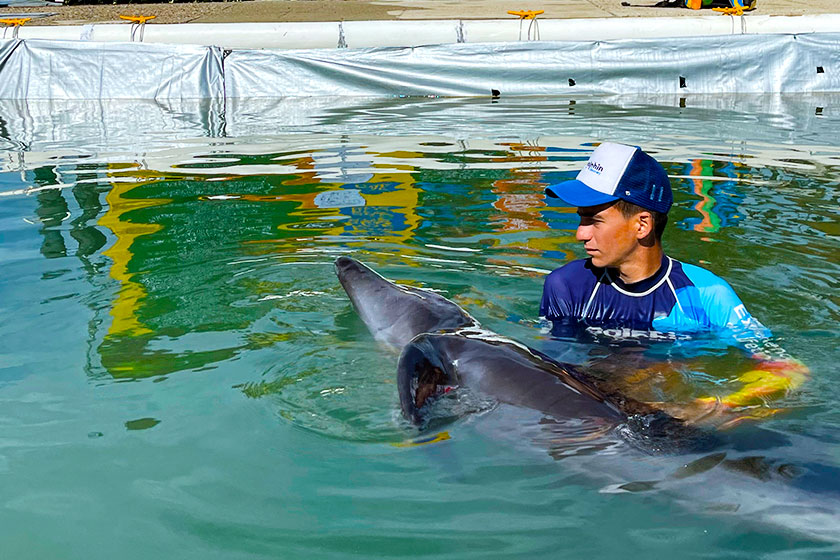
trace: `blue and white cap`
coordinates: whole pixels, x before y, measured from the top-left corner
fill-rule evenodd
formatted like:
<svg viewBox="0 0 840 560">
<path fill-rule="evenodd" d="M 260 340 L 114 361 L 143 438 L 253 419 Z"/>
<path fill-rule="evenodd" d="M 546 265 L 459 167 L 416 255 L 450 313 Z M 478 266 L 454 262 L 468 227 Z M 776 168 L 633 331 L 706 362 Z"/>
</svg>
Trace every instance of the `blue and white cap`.
<svg viewBox="0 0 840 560">
<path fill-rule="evenodd" d="M 614 143 L 603 143 L 596 148 L 576 179 L 548 186 L 546 192 L 548 196 L 560 198 L 569 205 L 580 207 L 595 206 L 621 199 L 652 211 L 668 214 L 673 201 L 673 197 L 668 177 L 663 167 L 653 158 L 637 147 Z"/>
</svg>

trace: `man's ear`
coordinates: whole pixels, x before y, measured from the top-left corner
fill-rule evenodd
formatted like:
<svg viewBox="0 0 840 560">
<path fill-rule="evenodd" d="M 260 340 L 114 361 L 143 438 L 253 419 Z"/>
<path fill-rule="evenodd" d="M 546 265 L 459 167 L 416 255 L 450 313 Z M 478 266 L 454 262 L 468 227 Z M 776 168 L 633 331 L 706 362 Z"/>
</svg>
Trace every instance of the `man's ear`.
<svg viewBox="0 0 840 560">
<path fill-rule="evenodd" d="M 648 211 L 643 211 L 636 215 L 637 225 L 637 239 L 642 240 L 654 235 L 655 229 L 655 223 L 652 214 Z"/>
</svg>

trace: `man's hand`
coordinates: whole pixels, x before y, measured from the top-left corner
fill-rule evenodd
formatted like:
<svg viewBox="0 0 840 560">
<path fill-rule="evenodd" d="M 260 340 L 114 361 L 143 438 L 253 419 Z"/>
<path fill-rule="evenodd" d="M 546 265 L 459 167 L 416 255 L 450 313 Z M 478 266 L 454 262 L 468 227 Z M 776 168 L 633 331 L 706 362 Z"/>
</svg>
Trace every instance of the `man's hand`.
<svg viewBox="0 0 840 560">
<path fill-rule="evenodd" d="M 649 403 L 676 418 L 683 420 L 689 424 L 723 430 L 733 427 L 745 421 L 755 421 L 767 418 L 783 411 L 785 409 L 762 407 L 735 408 L 724 404 L 720 400 L 710 397 L 695 400 L 689 403 Z"/>
<path fill-rule="evenodd" d="M 729 394 L 702 397 L 691 400 L 691 393 L 696 394 L 697 387 L 687 380 L 685 370 L 713 371 L 722 365 L 726 368 L 726 362 L 708 363 L 699 362 L 692 364 L 668 362 L 646 363 L 642 353 L 628 352 L 593 363 L 591 368 L 599 378 L 604 379 L 623 393 L 647 403 L 691 424 L 726 429 L 746 421 L 755 421 L 775 415 L 785 409 L 772 407 L 772 402 L 783 397 L 804 383 L 811 373 L 803 363 L 793 359 L 761 360 L 751 361 L 748 371 L 718 387 L 736 386 L 737 390 Z"/>
<path fill-rule="evenodd" d="M 709 397 L 700 400 L 712 401 L 716 400 L 727 407 L 740 407 L 762 405 L 785 396 L 789 392 L 803 384 L 809 377 L 810 371 L 804 364 L 796 360 L 787 360 L 785 361 L 770 361 L 762 362 L 754 369 L 746 372 L 739 377 L 738 381 L 743 383 L 743 387 L 734 393 L 719 398 Z"/>
<path fill-rule="evenodd" d="M 810 373 L 805 365 L 795 360 L 759 362 L 756 367 L 740 375 L 736 381 L 742 384 L 741 388 L 735 392 L 724 396 L 701 397 L 687 403 L 663 402 L 648 402 L 652 405 L 675 417 L 692 424 L 723 429 L 730 428 L 745 421 L 754 421 L 764 419 L 784 411 L 782 408 L 773 408 L 770 403 L 783 397 L 806 381 Z M 651 370 L 664 369 L 654 367 L 644 371 L 646 379 L 651 377 Z"/>
</svg>

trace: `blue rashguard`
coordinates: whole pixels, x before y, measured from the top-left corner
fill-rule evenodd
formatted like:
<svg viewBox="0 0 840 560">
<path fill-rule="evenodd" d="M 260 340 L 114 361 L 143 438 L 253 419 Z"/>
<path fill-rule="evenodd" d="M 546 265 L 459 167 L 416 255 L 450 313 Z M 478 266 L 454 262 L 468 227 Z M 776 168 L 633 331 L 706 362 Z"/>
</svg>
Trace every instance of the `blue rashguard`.
<svg viewBox="0 0 840 560">
<path fill-rule="evenodd" d="M 739 345 L 759 361 L 753 369 L 737 377 L 741 385 L 738 391 L 724 396 L 706 397 L 697 400 L 702 403 L 718 403 L 730 407 L 754 406 L 784 395 L 808 379 L 808 368 L 790 355 L 772 339 L 770 331 L 750 315 L 731 287 L 722 279 L 704 269 L 663 256 L 660 268 L 652 277 L 631 285 L 622 282 L 615 272 L 593 266 L 590 259 L 573 261 L 554 271 L 546 279 L 539 314 L 552 321 L 552 335 L 557 336 L 576 336 L 584 332 L 596 337 L 614 340 L 688 340 L 696 333 L 713 332 L 725 342 Z"/>
<path fill-rule="evenodd" d="M 583 330 L 593 335 L 613 339 L 662 340 L 677 340 L 690 338 L 691 333 L 716 332 L 730 336 L 749 350 L 755 340 L 769 338 L 770 332 L 750 315 L 734 291 L 725 281 L 703 268 L 683 263 L 663 255 L 661 267 L 652 277 L 633 284 L 623 283 L 614 270 L 594 267 L 589 259 L 573 261 L 549 274 L 545 282 L 539 314 L 553 322 L 552 334 L 559 336 L 573 335 Z"/>
</svg>

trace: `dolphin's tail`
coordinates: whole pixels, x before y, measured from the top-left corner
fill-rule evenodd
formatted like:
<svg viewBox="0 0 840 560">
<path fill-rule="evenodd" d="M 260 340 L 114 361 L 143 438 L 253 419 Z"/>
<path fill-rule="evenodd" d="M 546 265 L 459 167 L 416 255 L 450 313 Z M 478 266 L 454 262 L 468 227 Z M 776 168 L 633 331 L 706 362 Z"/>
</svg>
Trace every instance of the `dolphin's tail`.
<svg viewBox="0 0 840 560">
<path fill-rule="evenodd" d="M 441 354 L 434 344 L 434 337 L 427 334 L 420 334 L 404 347 L 399 360 L 397 375 L 397 382 L 402 411 L 405 417 L 414 424 L 420 425 L 424 424 L 432 402 L 458 384 L 458 378 L 449 361 L 442 358 Z"/>
</svg>

